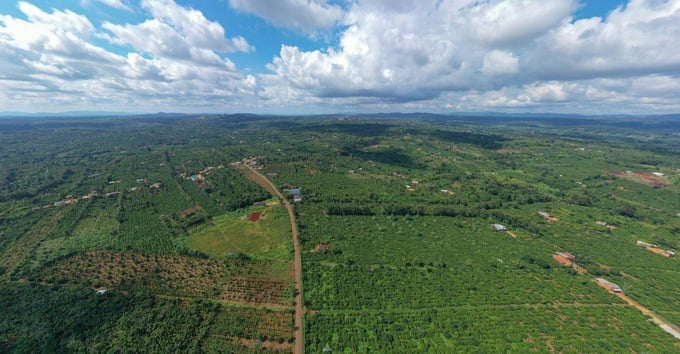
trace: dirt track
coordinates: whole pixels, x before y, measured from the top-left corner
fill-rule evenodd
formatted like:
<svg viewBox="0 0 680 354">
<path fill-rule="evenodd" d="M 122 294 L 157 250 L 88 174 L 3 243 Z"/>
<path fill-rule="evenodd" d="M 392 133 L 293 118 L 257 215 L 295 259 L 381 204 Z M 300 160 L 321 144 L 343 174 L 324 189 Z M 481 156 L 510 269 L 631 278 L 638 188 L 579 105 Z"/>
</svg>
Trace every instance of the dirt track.
<svg viewBox="0 0 680 354">
<path fill-rule="evenodd" d="M 675 326 L 671 323 L 667 322 L 660 318 L 652 311 L 643 306 L 623 293 L 615 293 L 610 291 L 620 298 L 627 302 L 629 305 L 634 307 L 643 313 L 651 318 L 653 322 L 659 326 L 665 331 L 674 336 L 675 338 L 680 340 L 680 330 Z"/>
<path fill-rule="evenodd" d="M 246 165 L 247 177 L 262 187 L 274 196 L 279 198 L 287 209 L 290 220 L 293 239 L 294 252 L 295 294 L 295 311 L 294 328 L 295 340 L 294 353 L 299 354 L 304 353 L 304 328 L 303 319 L 305 310 L 303 306 L 302 275 L 301 270 L 302 270 L 301 253 L 298 237 L 298 232 L 297 225 L 292 207 L 289 202 L 274 185 L 267 178 L 250 167 Z"/>
</svg>

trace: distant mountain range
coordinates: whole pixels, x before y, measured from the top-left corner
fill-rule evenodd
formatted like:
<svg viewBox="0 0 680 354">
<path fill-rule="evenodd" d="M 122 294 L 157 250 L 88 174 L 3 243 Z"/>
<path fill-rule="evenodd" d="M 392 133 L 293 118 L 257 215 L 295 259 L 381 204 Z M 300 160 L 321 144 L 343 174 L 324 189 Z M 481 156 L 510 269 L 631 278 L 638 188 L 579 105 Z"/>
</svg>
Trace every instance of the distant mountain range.
<svg viewBox="0 0 680 354">
<path fill-rule="evenodd" d="M 511 118 L 515 119 L 560 118 L 584 119 L 631 120 L 649 119 L 660 120 L 675 120 L 680 119 L 680 113 L 676 114 L 629 115 L 623 114 L 601 115 L 589 115 L 573 113 L 537 113 L 533 112 L 515 113 L 491 112 L 458 112 L 440 113 L 418 112 L 386 112 L 374 113 L 340 112 L 331 114 L 299 114 L 299 116 L 305 116 L 311 115 L 335 117 L 339 116 L 358 117 L 395 118 L 461 118 Z M 174 117 L 208 115 L 223 115 L 219 113 L 177 113 L 169 112 L 147 113 L 114 112 L 106 111 L 85 111 L 49 112 L 16 112 L 0 111 L 0 117 L 31 117 L 35 118 L 84 117 Z M 229 116 L 276 116 L 271 114 L 262 114 L 241 113 L 237 114 L 225 114 Z M 298 116 L 294 114 L 283 114 L 280 116 Z"/>
</svg>

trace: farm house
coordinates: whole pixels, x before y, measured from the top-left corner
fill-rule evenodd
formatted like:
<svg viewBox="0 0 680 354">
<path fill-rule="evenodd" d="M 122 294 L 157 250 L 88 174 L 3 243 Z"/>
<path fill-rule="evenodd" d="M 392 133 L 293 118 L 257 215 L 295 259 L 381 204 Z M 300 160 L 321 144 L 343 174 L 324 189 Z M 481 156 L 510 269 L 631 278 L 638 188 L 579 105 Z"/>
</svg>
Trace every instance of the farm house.
<svg viewBox="0 0 680 354">
<path fill-rule="evenodd" d="M 607 280 L 603 278 L 596 278 L 597 284 L 616 293 L 622 293 L 623 291 L 618 285 Z"/>
<path fill-rule="evenodd" d="M 508 229 L 507 227 L 501 224 L 493 224 L 493 227 L 495 231 L 507 231 Z"/>
<path fill-rule="evenodd" d="M 562 257 L 571 261 L 574 261 L 576 258 L 576 256 L 568 252 L 556 252 L 556 255 L 558 255 Z"/>
</svg>

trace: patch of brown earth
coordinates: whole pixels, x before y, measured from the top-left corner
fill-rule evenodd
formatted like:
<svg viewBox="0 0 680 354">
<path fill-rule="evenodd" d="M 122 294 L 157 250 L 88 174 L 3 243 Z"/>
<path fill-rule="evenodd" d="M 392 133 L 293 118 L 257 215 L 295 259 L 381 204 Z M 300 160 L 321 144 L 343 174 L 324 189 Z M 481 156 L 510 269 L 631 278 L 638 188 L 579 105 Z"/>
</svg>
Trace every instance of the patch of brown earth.
<svg viewBox="0 0 680 354">
<path fill-rule="evenodd" d="M 555 254 L 554 256 L 553 254 L 553 259 L 559 263 L 566 266 L 571 266 L 572 264 L 572 262 L 566 258 L 560 255 Z"/>
<path fill-rule="evenodd" d="M 657 247 L 646 247 L 647 250 L 654 253 L 667 257 L 670 257 L 670 255 L 667 251 Z"/>
<path fill-rule="evenodd" d="M 256 222 L 260 220 L 262 214 L 259 212 L 254 212 L 249 215 L 249 220 L 252 222 Z"/>
<path fill-rule="evenodd" d="M 666 179 L 661 176 L 657 176 L 650 173 L 630 171 L 607 171 L 608 174 L 616 176 L 634 182 L 653 187 L 667 187 L 669 184 Z"/>
</svg>

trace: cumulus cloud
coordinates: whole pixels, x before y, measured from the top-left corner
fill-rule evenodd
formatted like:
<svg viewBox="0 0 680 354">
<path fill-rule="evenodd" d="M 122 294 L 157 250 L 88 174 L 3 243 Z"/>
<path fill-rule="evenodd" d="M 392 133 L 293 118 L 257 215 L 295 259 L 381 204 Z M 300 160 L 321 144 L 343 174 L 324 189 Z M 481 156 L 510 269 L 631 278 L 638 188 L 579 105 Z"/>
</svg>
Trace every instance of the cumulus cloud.
<svg viewBox="0 0 680 354">
<path fill-rule="evenodd" d="M 170 0 L 81 0 L 81 4 L 98 1 L 118 10 L 135 5 L 135 21 L 111 20 L 103 23 L 60 5 L 55 8 L 42 8 L 20 0 L 17 5 L 20 15 L 0 15 L 0 107 L 22 107 L 30 111 L 32 106 L 94 107 L 119 109 L 129 104 L 132 110 L 156 109 L 175 110 L 216 110 L 236 103 L 239 110 L 257 109 L 268 111 L 289 107 L 288 112 L 319 109 L 330 111 L 395 110 L 445 111 L 498 110 L 576 111 L 586 113 L 604 113 L 608 110 L 642 113 L 680 111 L 680 47 L 673 45 L 680 36 L 680 0 L 631 0 L 602 17 L 574 19 L 580 0 L 332 0 L 230 1 L 233 8 L 260 16 L 275 25 L 296 30 L 312 36 L 332 28 L 337 41 L 329 47 L 309 50 L 284 42 L 264 74 L 245 75 L 229 58 L 234 52 L 251 53 L 255 50 L 244 37 L 228 36 L 224 26 L 199 11 Z"/>
<path fill-rule="evenodd" d="M 462 11 L 461 15 L 468 16 L 467 24 L 471 30 L 472 34 L 476 41 L 492 46 L 496 45 L 523 44 L 543 34 L 567 18 L 576 7 L 576 2 L 572 0 L 551 0 L 535 1 L 513 0 L 505 1 L 488 0 L 484 1 L 477 1 L 462 8 L 458 7 L 461 1 L 452 1 L 444 2 L 448 11 Z"/>
<path fill-rule="evenodd" d="M 258 82 L 255 77 L 241 73 L 223 53 L 253 50 L 247 41 L 241 37 L 227 38 L 224 29 L 219 23 L 209 20 L 199 11 L 178 5 L 172 0 L 144 0 L 142 4 L 149 18 L 138 24 L 117 24 L 106 22 L 99 29 L 85 16 L 70 10 L 53 9 L 46 11 L 27 2 L 19 2 L 18 7 L 25 18 L 0 15 L 0 64 L 4 69 L 0 74 L 0 87 L 3 91 L 2 100 L 7 100 L 18 109 L 34 110 L 40 107 L 52 106 L 67 109 L 71 107 L 109 107 L 118 110 L 130 103 L 136 109 L 148 108 L 155 110 L 165 106 L 175 109 L 179 107 L 201 107 L 209 102 L 219 105 L 227 105 L 235 99 L 245 103 L 253 98 Z M 103 39 L 128 49 L 127 55 L 111 51 L 95 44 Z"/>
<path fill-rule="evenodd" d="M 206 51 L 229 52 L 239 51 L 246 52 L 253 50 L 244 38 L 240 37 L 226 39 L 224 28 L 218 23 L 207 19 L 200 11 L 180 6 L 171 0 L 142 0 L 142 7 L 148 10 L 154 18 L 139 24 L 132 24 L 120 25 L 107 22 L 102 26 L 115 35 L 107 38 L 114 43 L 131 45 L 136 50 L 158 56 L 166 56 L 184 59 L 192 59 L 202 62 L 206 57 Z M 219 58 L 210 55 L 208 60 L 214 60 Z"/>
<path fill-rule="evenodd" d="M 632 0 L 625 6 L 617 8 L 606 18 L 591 18 L 565 23 L 551 31 L 539 40 L 535 49 L 527 54 L 527 65 L 533 68 L 537 78 L 557 78 L 561 79 L 654 74 L 680 70 L 680 47 L 669 45 L 680 39 L 680 1 Z"/>
<path fill-rule="evenodd" d="M 332 4 L 325 0 L 279 0 L 275 1 L 267 0 L 230 0 L 231 6 L 237 10 L 253 14 L 262 18 L 277 26 L 301 31 L 307 34 L 315 34 L 320 30 L 327 29 L 334 26 L 343 16 L 343 10 L 340 6 Z"/>
<path fill-rule="evenodd" d="M 125 10 L 130 10 L 130 7 L 122 0 L 81 0 L 84 2 L 82 3 L 86 3 L 89 1 L 93 1 L 102 3 L 110 7 Z"/>
<path fill-rule="evenodd" d="M 493 50 L 485 55 L 482 64 L 481 71 L 488 76 L 493 76 L 507 74 L 513 74 L 518 72 L 519 60 L 516 56 L 509 52 L 497 50 Z"/>
<path fill-rule="evenodd" d="M 665 77 L 676 83 L 680 72 L 680 48 L 672 45 L 680 36 L 680 1 L 634 0 L 614 10 L 604 18 L 573 19 L 572 14 L 579 6 L 578 0 L 424 0 L 418 1 L 356 0 L 349 7 L 343 21 L 344 29 L 339 35 L 339 45 L 320 50 L 305 51 L 295 46 L 283 45 L 278 56 L 269 64 L 270 75 L 261 76 L 268 88 L 262 94 L 272 100 L 280 91 L 273 86 L 286 86 L 286 96 L 332 98 L 338 102 L 351 104 L 368 98 L 380 102 L 407 105 L 414 103 L 424 108 L 453 107 L 537 107 L 542 104 L 564 108 L 578 101 L 595 103 L 596 97 L 610 99 L 611 90 L 605 87 L 603 79 L 624 80 L 647 77 Z M 631 84 L 618 93 L 623 97 L 634 97 Z"/>
</svg>

